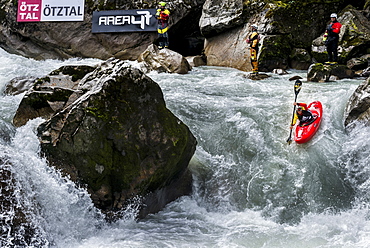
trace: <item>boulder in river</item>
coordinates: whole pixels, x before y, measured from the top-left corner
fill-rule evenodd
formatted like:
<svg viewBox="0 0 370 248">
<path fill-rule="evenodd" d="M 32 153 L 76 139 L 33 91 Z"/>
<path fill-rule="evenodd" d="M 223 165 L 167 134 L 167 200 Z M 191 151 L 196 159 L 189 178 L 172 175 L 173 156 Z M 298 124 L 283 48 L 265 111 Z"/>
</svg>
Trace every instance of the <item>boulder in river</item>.
<svg viewBox="0 0 370 248">
<path fill-rule="evenodd" d="M 142 65 L 142 70 L 146 72 L 153 71 L 173 73 L 184 74 L 188 73 L 191 69 L 191 67 L 187 60 L 180 54 L 171 50 L 166 48 L 162 49 L 158 49 L 157 45 L 151 45 L 139 56 L 138 60 Z"/>
<path fill-rule="evenodd" d="M 41 150 L 51 164 L 66 174 L 79 185 L 87 188 L 95 205 L 105 212 L 110 213 L 123 209 L 127 203 L 135 196 L 142 196 L 142 203 L 139 215 L 142 217 L 151 212 L 159 211 L 164 205 L 180 196 L 190 194 L 192 181 L 191 174 L 188 169 L 189 162 L 194 153 L 196 145 L 196 140 L 186 125 L 169 111 L 166 107 L 161 89 L 158 85 L 141 71 L 121 60 L 110 60 L 103 63 L 92 72 L 86 75 L 79 84 L 76 90 L 85 93 L 56 113 L 48 120 L 39 126 L 38 133 L 41 143 Z"/>
<path fill-rule="evenodd" d="M 354 76 L 354 72 L 347 67 L 348 66 L 337 64 L 329 64 L 315 63 L 317 64 L 312 64 L 309 68 L 307 74 L 307 79 L 308 81 L 317 82 L 327 82 L 334 78 L 338 79 L 349 78 L 353 78 Z"/>
<path fill-rule="evenodd" d="M 350 98 L 346 107 L 345 114 L 345 120 L 344 124 L 347 129 L 351 129 L 355 127 L 357 123 L 362 123 L 366 125 L 370 125 L 370 77 L 362 83 L 357 88 Z"/>
</svg>

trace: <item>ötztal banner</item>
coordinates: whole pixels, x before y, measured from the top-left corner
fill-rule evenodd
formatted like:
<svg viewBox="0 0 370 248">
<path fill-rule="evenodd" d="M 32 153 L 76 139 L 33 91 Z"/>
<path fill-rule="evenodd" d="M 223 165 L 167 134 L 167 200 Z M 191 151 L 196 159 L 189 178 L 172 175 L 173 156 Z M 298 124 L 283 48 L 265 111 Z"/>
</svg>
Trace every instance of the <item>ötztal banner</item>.
<svg viewBox="0 0 370 248">
<path fill-rule="evenodd" d="M 92 33 L 115 32 L 141 32 L 156 31 L 158 22 L 156 16 L 156 9 L 140 9 L 136 10 L 122 10 L 100 11 L 93 11 L 92 29 Z"/>
<path fill-rule="evenodd" d="M 18 0 L 17 22 L 29 22 L 52 21 L 83 21 L 84 15 L 84 0 L 62 0 L 64 1 L 56 0 Z"/>
</svg>

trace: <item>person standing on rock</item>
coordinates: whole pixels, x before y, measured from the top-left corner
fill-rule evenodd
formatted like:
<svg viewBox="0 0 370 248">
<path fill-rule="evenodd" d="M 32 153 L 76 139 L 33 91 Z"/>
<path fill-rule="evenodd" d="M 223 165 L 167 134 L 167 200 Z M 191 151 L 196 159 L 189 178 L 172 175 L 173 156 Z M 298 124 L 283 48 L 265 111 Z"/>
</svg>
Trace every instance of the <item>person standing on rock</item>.
<svg viewBox="0 0 370 248">
<path fill-rule="evenodd" d="M 337 21 L 337 14 L 333 13 L 330 15 L 331 21 L 331 22 L 328 26 L 325 33 L 323 38 L 325 45 L 327 49 L 328 57 L 328 64 L 336 64 L 338 59 L 338 53 L 337 48 L 338 50 L 339 36 L 340 30 L 342 25 Z"/>
<path fill-rule="evenodd" d="M 251 24 L 252 32 L 248 37 L 246 40 L 246 41 L 250 46 L 250 56 L 252 68 L 252 73 L 258 74 L 258 61 L 257 57 L 258 53 L 259 40 L 260 40 L 258 32 L 257 33 L 258 28 L 256 24 Z"/>
<path fill-rule="evenodd" d="M 169 46 L 168 29 L 168 23 L 170 12 L 167 8 L 166 10 L 166 3 L 164 2 L 159 2 L 160 9 L 157 9 L 156 16 L 158 20 L 158 30 L 157 28 L 158 33 L 159 49 L 161 49 L 165 47 L 167 48 Z"/>
</svg>

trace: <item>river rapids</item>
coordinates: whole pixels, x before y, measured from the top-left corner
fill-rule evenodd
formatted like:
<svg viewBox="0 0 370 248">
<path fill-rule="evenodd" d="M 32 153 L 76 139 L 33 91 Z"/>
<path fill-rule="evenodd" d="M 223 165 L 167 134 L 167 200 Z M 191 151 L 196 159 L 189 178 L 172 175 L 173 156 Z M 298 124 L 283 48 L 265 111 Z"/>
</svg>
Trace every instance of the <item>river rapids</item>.
<svg viewBox="0 0 370 248">
<path fill-rule="evenodd" d="M 317 99 L 323 103 L 323 120 L 317 134 L 306 144 L 287 144 L 294 99 L 294 81 L 289 81 L 290 77 L 297 75 L 306 78 L 306 71 L 290 70 L 288 75 L 278 75 L 267 73 L 272 77 L 258 82 L 244 77 L 248 73 L 229 68 L 205 66 L 194 68 L 189 74 L 183 75 L 152 72 L 148 74 L 162 89 L 168 108 L 188 126 L 198 141 L 197 149 L 190 163 L 193 179 L 193 193 L 168 204 L 164 210 L 140 220 L 135 219 L 136 209 L 128 207 L 122 219 L 113 223 L 107 223 L 100 212 L 95 208 L 86 190 L 78 188 L 67 178 L 48 166 L 44 158 L 39 155 L 40 147 L 35 133 L 37 127 L 43 120 L 39 118 L 29 121 L 24 127 L 16 128 L 10 123 L 24 94 L 16 96 L 0 95 L 0 176 L 1 193 L 9 198 L 9 204 L 3 203 L 0 217 L 2 228 L 0 243 L 2 247 L 43 247 L 104 248 L 133 247 L 159 248 L 230 247 L 234 248 L 339 247 L 370 247 L 370 128 L 360 125 L 350 132 L 344 129 L 344 111 L 349 98 L 357 87 L 364 79 L 341 80 L 336 82 L 320 83 L 308 82 L 304 79 L 297 101 L 309 103 Z M 92 59 L 81 59 L 37 61 L 9 54 L 0 49 L 0 86 L 2 91 L 11 79 L 22 76 L 42 77 L 60 66 L 81 64 L 94 65 L 101 61 Z M 14 229 L 18 208 L 24 209 L 28 227 L 32 227 L 33 233 L 26 233 L 22 228 Z M 3 185 L 11 185 L 13 189 L 5 189 Z M 3 182 L 10 177 L 11 182 Z"/>
</svg>

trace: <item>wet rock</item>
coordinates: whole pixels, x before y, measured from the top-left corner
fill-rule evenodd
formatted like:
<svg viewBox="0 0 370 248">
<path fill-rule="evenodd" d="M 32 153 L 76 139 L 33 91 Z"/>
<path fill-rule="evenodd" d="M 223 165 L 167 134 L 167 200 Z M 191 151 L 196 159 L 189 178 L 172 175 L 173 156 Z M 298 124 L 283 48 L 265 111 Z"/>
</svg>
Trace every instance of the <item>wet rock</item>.
<svg viewBox="0 0 370 248">
<path fill-rule="evenodd" d="M 355 91 L 350 98 L 346 107 L 345 114 L 345 119 L 344 124 L 349 130 L 355 127 L 357 123 L 363 123 L 366 125 L 370 125 L 370 78 L 369 78 L 362 83 L 361 83 Z"/>
<path fill-rule="evenodd" d="M 344 65 L 334 64 L 330 65 L 332 64 L 325 65 L 327 64 L 316 63 L 318 64 L 313 64 L 309 67 L 307 75 L 307 79 L 308 81 L 317 82 L 328 82 L 332 76 L 334 76 L 338 79 L 349 78 L 353 78 L 355 73 Z"/>
<path fill-rule="evenodd" d="M 188 164 L 195 150 L 196 140 L 186 125 L 177 118 L 166 108 L 161 89 L 157 84 L 139 70 L 132 67 L 123 61 L 113 59 L 103 63 L 93 72 L 85 76 L 81 81 L 77 89 L 84 92 L 79 98 L 55 114 L 47 121 L 39 126 L 38 133 L 41 143 L 42 152 L 48 159 L 51 164 L 69 176 L 74 182 L 87 188 L 96 207 L 100 208 L 104 213 L 120 212 L 133 197 L 138 196 L 142 197 L 140 216 L 160 210 L 164 205 L 180 196 L 191 193 L 191 175 L 188 170 Z"/>
<path fill-rule="evenodd" d="M 274 69 L 272 72 L 275 74 L 281 75 L 285 75 L 289 73 L 288 72 L 282 69 Z"/>
<path fill-rule="evenodd" d="M 39 117 L 46 119 L 49 119 L 52 115 L 58 111 L 62 110 L 66 105 L 69 99 L 72 94 L 77 92 L 73 90 L 57 87 L 43 87 L 36 90 L 30 89 L 23 98 L 19 106 L 13 119 L 14 126 L 19 127 L 26 124 L 30 120 Z"/>
<path fill-rule="evenodd" d="M 187 60 L 191 67 L 195 67 L 202 66 L 206 65 L 206 58 L 205 58 L 202 56 L 199 55 L 197 56 L 186 57 Z"/>
<path fill-rule="evenodd" d="M 187 60 L 180 54 L 166 48 L 162 49 L 158 49 L 157 45 L 151 45 L 139 56 L 138 61 L 142 63 L 142 69 L 146 72 L 153 71 L 173 73 L 184 74 L 188 73 L 191 69 L 191 67 Z"/>
<path fill-rule="evenodd" d="M 6 85 L 5 91 L 4 89 L 4 94 L 11 95 L 17 95 L 27 91 L 28 90 L 34 85 L 36 77 L 17 77 L 13 79 Z"/>
<path fill-rule="evenodd" d="M 43 78 L 35 79 L 22 80 L 23 81 L 28 82 L 27 86 L 32 85 L 23 98 L 19 106 L 13 119 L 13 124 L 17 127 L 24 125 L 30 120 L 39 117 L 46 119 L 48 119 L 55 113 L 61 110 L 71 102 L 80 96 L 82 92 L 78 90 L 76 90 L 81 79 L 87 74 L 94 70 L 96 68 L 89 66 L 64 66 L 56 70 L 55 70 Z"/>
<path fill-rule="evenodd" d="M 353 58 L 347 61 L 347 67 L 352 70 L 359 71 L 357 70 L 362 70 L 366 69 L 369 65 L 370 56 L 369 54 L 367 55 L 362 56 L 359 58 Z"/>
<path fill-rule="evenodd" d="M 298 76 L 294 76 L 290 78 L 289 77 L 289 81 L 294 81 L 300 79 L 302 79 L 302 77 Z"/>
<path fill-rule="evenodd" d="M 264 73 L 250 73 L 248 74 L 244 74 L 243 77 L 253 80 L 262 80 L 270 77 L 270 76 Z"/>
</svg>

